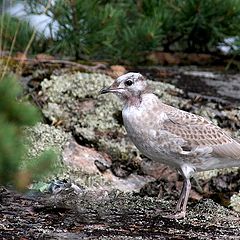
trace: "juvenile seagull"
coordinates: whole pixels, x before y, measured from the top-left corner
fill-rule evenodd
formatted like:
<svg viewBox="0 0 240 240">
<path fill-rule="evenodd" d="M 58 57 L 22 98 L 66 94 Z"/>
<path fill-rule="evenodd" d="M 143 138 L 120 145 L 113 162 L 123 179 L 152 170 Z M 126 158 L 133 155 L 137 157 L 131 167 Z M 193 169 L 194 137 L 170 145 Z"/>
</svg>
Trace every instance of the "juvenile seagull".
<svg viewBox="0 0 240 240">
<path fill-rule="evenodd" d="M 176 213 L 171 217 L 178 218 L 184 218 L 186 214 L 186 208 L 191 188 L 190 178 L 195 172 L 208 170 L 217 168 L 234 167 L 240 166 L 240 144 L 221 129 L 208 120 L 200 116 L 177 109 L 161 102 L 158 97 L 148 90 L 148 85 L 146 80 L 141 74 L 130 72 L 117 78 L 111 86 L 100 91 L 101 94 L 110 93 L 114 93 L 123 101 L 124 105 L 122 113 L 124 125 L 131 140 L 143 154 L 154 161 L 158 161 L 175 168 L 180 172 L 184 179 L 182 190 L 176 208 Z"/>
</svg>

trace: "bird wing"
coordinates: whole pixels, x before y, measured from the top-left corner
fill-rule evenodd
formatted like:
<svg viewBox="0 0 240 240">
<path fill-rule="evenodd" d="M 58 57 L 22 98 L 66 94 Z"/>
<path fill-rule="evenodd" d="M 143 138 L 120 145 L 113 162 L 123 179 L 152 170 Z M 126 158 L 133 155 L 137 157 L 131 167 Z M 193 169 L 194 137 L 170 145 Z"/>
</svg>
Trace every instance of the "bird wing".
<svg viewBox="0 0 240 240">
<path fill-rule="evenodd" d="M 170 111 L 166 113 L 167 117 L 162 124 L 163 129 L 185 140 L 187 144 L 183 147 L 193 148 L 200 147 L 212 147 L 214 153 L 218 155 L 234 158 L 240 159 L 240 144 L 234 140 L 224 131 L 220 128 L 212 124 L 212 122 L 200 116 L 194 114 L 179 110 L 180 111 Z"/>
</svg>

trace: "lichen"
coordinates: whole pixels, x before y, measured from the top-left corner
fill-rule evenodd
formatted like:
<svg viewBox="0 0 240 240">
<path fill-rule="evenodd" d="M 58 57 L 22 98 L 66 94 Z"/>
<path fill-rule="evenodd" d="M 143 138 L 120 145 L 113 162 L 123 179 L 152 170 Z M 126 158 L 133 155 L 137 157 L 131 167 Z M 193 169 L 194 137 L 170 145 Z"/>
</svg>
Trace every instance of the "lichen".
<svg viewBox="0 0 240 240">
<path fill-rule="evenodd" d="M 238 212 L 240 212 L 240 191 L 238 194 L 234 194 L 231 198 L 230 200 L 231 204 L 230 202 L 230 207 L 234 208 L 232 209 Z"/>
<path fill-rule="evenodd" d="M 50 181 L 53 179 L 69 179 L 73 181 L 79 185 L 88 188 L 96 188 L 102 186 L 107 186 L 108 184 L 104 178 L 100 174 L 90 174 L 85 171 L 80 169 L 76 169 L 70 166 L 63 164 L 63 152 L 67 144 L 72 138 L 71 134 L 65 132 L 61 129 L 57 129 L 56 127 L 41 123 L 37 123 L 34 127 L 29 127 L 25 129 L 25 134 L 27 139 L 26 143 L 28 147 L 27 158 L 28 159 L 34 158 L 39 156 L 46 150 L 50 149 L 56 152 L 58 157 L 58 161 L 56 163 L 57 170 L 48 176 L 48 178 L 44 179 L 40 182 L 34 184 L 32 188 L 38 188 L 39 184 L 43 184 L 44 187 L 49 186 L 44 183 Z"/>
<path fill-rule="evenodd" d="M 110 77 L 104 74 L 94 73 L 85 73 L 77 72 L 75 73 L 66 73 L 59 76 L 52 75 L 50 79 L 46 79 L 41 83 L 42 89 L 42 97 L 44 102 L 43 113 L 47 118 L 54 122 L 61 122 L 60 126 L 69 131 L 84 145 L 88 145 L 111 155 L 113 160 L 124 161 L 134 159 L 139 152 L 127 137 L 126 132 L 122 124 L 121 115 L 122 104 L 117 97 L 111 94 L 105 95 L 99 95 L 99 91 L 102 87 L 110 85 L 114 80 Z M 149 83 L 154 91 L 163 102 L 181 108 L 188 105 L 193 106 L 189 100 L 176 96 L 182 94 L 181 90 L 174 87 L 173 85 L 149 80 Z M 199 105 L 195 106 L 190 110 L 193 112 L 211 119 L 217 125 L 216 114 L 216 103 L 209 102 L 205 105 Z M 220 170 L 214 170 L 198 174 L 200 178 L 206 178 L 217 174 Z M 235 109 L 232 113 L 226 113 L 233 118 L 239 114 L 239 109 Z M 240 131 L 236 131 L 235 136 L 240 136 Z"/>
<path fill-rule="evenodd" d="M 79 72 L 71 74 L 64 74 L 60 76 L 53 76 L 49 79 L 45 79 L 41 84 L 43 97 L 45 104 L 43 108 L 43 114 L 53 122 L 62 121 L 64 129 L 73 131 L 73 135 L 78 137 L 78 139 L 84 143 L 88 143 L 98 149 L 106 152 L 112 156 L 116 160 L 128 160 L 133 158 L 138 150 L 133 145 L 126 136 L 126 132 L 121 122 L 121 111 L 122 105 L 118 98 L 112 94 L 104 95 L 99 95 L 99 90 L 105 86 L 109 86 L 114 80 L 110 77 L 106 75 L 97 73 L 82 73 Z M 149 81 L 157 95 L 166 102 L 171 103 L 176 106 L 178 106 L 179 101 L 178 97 L 173 97 L 165 91 L 168 89 L 179 91 L 173 86 L 165 83 Z"/>
<path fill-rule="evenodd" d="M 71 137 L 72 136 L 68 133 L 63 132 L 61 129 L 58 129 L 53 126 L 50 126 L 46 124 L 41 123 L 37 123 L 34 127 L 29 127 L 25 129 L 25 134 L 27 139 L 28 147 L 27 157 L 30 158 L 28 159 L 37 157 L 47 149 L 51 149 L 58 153 L 59 158 L 61 158 L 61 154 L 63 150 L 63 148 L 66 143 Z"/>
</svg>

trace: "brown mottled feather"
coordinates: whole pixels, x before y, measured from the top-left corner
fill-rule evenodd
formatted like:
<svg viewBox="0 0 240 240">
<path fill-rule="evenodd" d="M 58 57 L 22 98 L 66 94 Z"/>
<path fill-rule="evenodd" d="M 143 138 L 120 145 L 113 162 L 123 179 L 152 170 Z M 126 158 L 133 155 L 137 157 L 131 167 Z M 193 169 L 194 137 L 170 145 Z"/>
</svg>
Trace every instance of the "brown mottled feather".
<svg viewBox="0 0 240 240">
<path fill-rule="evenodd" d="M 183 139 L 187 141 L 187 145 L 193 148 L 199 146 L 211 146 L 213 149 L 213 153 L 219 155 L 233 158 L 240 159 L 240 144 L 233 139 L 224 131 L 220 128 L 214 125 L 208 120 L 200 116 L 195 115 L 190 113 L 179 110 L 174 109 L 174 112 L 170 107 L 168 112 L 167 110 L 166 114 L 169 120 L 164 121 L 163 128 L 172 133 L 183 138 Z"/>
</svg>

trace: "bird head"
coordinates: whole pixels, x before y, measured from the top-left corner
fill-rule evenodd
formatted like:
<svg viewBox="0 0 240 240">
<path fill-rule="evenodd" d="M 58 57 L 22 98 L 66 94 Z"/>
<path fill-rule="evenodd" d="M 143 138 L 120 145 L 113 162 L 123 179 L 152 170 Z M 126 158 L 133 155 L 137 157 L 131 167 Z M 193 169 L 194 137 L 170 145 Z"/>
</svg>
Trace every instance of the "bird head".
<svg viewBox="0 0 240 240">
<path fill-rule="evenodd" d="M 125 102 L 130 102 L 134 100 L 135 101 L 139 99 L 141 99 L 141 95 L 147 91 L 148 86 L 145 78 L 139 73 L 130 72 L 128 73 L 123 75 L 119 77 L 115 80 L 111 86 L 104 88 L 100 90 L 100 94 L 113 93 L 115 93 L 119 98 Z"/>
</svg>

